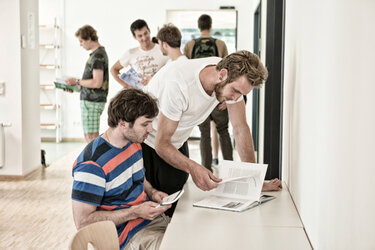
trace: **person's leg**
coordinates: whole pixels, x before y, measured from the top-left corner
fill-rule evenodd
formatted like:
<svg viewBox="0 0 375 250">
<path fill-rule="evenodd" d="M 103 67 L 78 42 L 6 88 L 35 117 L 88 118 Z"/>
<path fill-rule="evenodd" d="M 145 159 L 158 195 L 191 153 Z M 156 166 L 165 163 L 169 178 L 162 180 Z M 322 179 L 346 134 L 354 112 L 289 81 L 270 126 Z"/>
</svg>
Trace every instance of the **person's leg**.
<svg viewBox="0 0 375 250">
<path fill-rule="evenodd" d="M 218 153 L 219 149 L 218 136 L 215 122 L 213 121 L 211 121 L 211 135 L 212 141 L 211 139 L 212 153 L 212 164 L 218 165 Z"/>
<path fill-rule="evenodd" d="M 95 132 L 97 133 L 85 133 L 84 136 L 87 143 L 88 144 L 92 141 L 99 136 L 99 132 Z"/>
<path fill-rule="evenodd" d="M 188 178 L 188 174 L 181 170 L 175 168 L 167 163 L 157 154 L 155 150 L 144 143 L 141 143 L 142 147 L 143 159 L 145 170 L 145 177 L 155 189 L 162 191 L 170 195 L 182 189 Z M 189 158 L 188 145 L 186 141 L 183 146 L 178 150 L 183 154 Z M 171 208 L 166 211 L 165 214 L 171 217 L 178 202 L 173 203 Z"/>
<path fill-rule="evenodd" d="M 205 167 L 211 171 L 212 171 L 211 165 L 212 163 L 212 150 L 211 145 L 210 126 L 210 119 L 211 121 L 210 115 L 203 123 L 199 125 L 199 128 L 201 133 L 200 144 L 201 164 Z"/>
<path fill-rule="evenodd" d="M 105 106 L 105 102 L 93 102 L 82 100 L 81 101 L 81 113 L 85 139 L 87 143 L 89 143 L 97 137 L 99 136 L 100 117 L 103 111 Z"/>
<path fill-rule="evenodd" d="M 159 249 L 162 240 L 166 229 L 170 221 L 170 217 L 163 215 L 159 216 L 135 234 L 129 241 L 125 246 L 124 250 L 155 250 Z"/>
<path fill-rule="evenodd" d="M 223 110 L 221 110 L 215 109 L 211 114 L 212 117 L 216 124 L 217 130 L 219 134 L 220 144 L 223 157 L 223 159 L 228 160 L 233 160 L 233 150 L 228 129 L 228 121 L 229 123 L 228 113 L 227 109 Z"/>
</svg>

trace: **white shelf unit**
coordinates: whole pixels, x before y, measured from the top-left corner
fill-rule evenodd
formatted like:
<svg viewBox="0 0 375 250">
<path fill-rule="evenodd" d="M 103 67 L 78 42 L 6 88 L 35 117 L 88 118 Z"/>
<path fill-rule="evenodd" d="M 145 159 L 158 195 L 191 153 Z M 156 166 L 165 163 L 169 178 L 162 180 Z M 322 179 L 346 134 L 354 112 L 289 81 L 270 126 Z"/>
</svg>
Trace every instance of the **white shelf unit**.
<svg viewBox="0 0 375 250">
<path fill-rule="evenodd" d="M 61 50 L 62 32 L 60 27 L 58 18 L 54 18 L 53 24 L 39 25 L 40 43 L 39 47 L 40 55 L 40 124 L 42 140 L 55 137 L 56 142 L 61 142 L 62 135 L 61 134 L 61 91 L 57 90 L 52 82 L 57 78 L 61 78 Z"/>
</svg>

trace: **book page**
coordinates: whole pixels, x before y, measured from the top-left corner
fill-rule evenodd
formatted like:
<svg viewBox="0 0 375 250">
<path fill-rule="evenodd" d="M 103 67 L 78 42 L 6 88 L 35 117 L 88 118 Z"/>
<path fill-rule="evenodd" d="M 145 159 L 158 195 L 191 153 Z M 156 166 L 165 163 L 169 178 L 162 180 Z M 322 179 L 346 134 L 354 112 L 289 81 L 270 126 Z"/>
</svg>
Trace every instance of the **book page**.
<svg viewBox="0 0 375 250">
<path fill-rule="evenodd" d="M 229 161 L 222 161 L 220 165 L 218 166 L 219 170 L 219 177 L 224 180 L 223 184 L 219 184 L 215 191 L 215 195 L 220 196 L 250 200 L 258 200 L 261 192 L 267 167 L 267 165 L 261 164 L 256 164 L 239 162 Z M 229 179 L 230 181 L 225 181 Z"/>
<path fill-rule="evenodd" d="M 216 209 L 234 211 L 238 211 L 236 212 L 242 211 L 250 207 L 253 203 L 257 203 L 257 201 L 252 200 L 233 199 L 224 197 L 216 196 L 210 196 L 205 199 L 200 201 L 193 204 L 193 206 L 198 207 L 203 207 Z"/>
<path fill-rule="evenodd" d="M 223 160 L 218 167 L 219 177 L 225 180 L 213 191 L 214 195 L 209 196 L 202 200 L 194 203 L 193 206 L 200 207 L 215 208 L 215 209 L 235 211 L 242 211 L 258 205 L 261 192 L 267 168 L 267 165 L 230 161 Z"/>
</svg>

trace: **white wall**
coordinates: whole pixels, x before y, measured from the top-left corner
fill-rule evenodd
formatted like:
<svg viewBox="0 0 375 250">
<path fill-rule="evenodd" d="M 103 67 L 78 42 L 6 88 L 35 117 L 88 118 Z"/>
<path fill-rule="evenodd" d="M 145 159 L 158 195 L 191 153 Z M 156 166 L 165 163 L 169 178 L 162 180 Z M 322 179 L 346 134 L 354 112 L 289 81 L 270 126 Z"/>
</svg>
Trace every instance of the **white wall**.
<svg viewBox="0 0 375 250">
<path fill-rule="evenodd" d="M 0 31 L 2 35 L 2 39 L 0 39 L 0 72 L 0 81 L 5 81 L 5 95 L 0 96 L 0 121 L 11 123 L 11 127 L 5 129 L 5 155 L 6 159 L 4 167 L 0 169 L 0 175 L 24 175 L 31 171 L 40 165 L 40 147 L 39 124 L 39 85 L 38 52 L 38 40 L 35 41 L 36 47 L 31 49 L 29 41 L 27 17 L 28 12 L 33 12 L 35 16 L 34 30 L 36 40 L 38 36 L 37 9 L 38 4 L 37 0 L 27 1 L 2 0 L 0 3 Z M 26 48 L 21 50 L 21 35 L 24 35 L 26 40 Z"/>
<path fill-rule="evenodd" d="M 86 24 L 90 24 L 98 31 L 99 41 L 105 47 L 108 54 L 110 67 L 114 64 L 125 51 L 125 50 L 139 45 L 137 41 L 133 39 L 130 30 L 130 24 L 138 18 L 145 19 L 151 30 L 151 35 L 156 36 L 158 28 L 162 26 L 166 20 L 166 9 L 219 9 L 220 6 L 227 5 L 235 6 L 238 11 L 238 49 L 252 50 L 252 29 L 253 31 L 252 1 L 246 0 L 228 1 L 230 0 L 206 1 L 193 0 L 189 1 L 176 1 L 172 0 L 156 1 L 132 1 L 130 5 L 128 1 L 114 0 L 107 4 L 104 9 L 102 1 L 96 0 L 90 1 L 89 5 L 87 1 L 79 0 L 65 0 L 65 14 L 64 45 L 65 62 L 63 68 L 65 75 L 81 77 L 89 53 L 80 47 L 77 39 L 74 35 L 77 29 Z M 68 138 L 79 138 L 83 135 L 80 116 L 79 99 L 79 94 L 75 93 L 74 94 L 64 93 L 63 100 L 65 104 L 63 107 L 63 137 Z M 110 76 L 110 87 L 109 100 L 118 91 L 121 89 L 119 84 Z M 107 126 L 106 123 L 107 117 L 105 110 L 101 118 L 101 132 L 105 130 Z"/>
<path fill-rule="evenodd" d="M 22 139 L 21 143 L 22 147 L 22 174 L 28 173 L 40 165 L 40 123 L 39 90 L 39 49 L 38 14 L 38 0 L 21 0 L 20 2 L 21 34 L 25 35 L 27 39 L 27 48 L 21 50 L 21 92 L 22 114 Z M 33 21 L 29 20 L 31 13 L 33 16 Z M 34 26 L 31 29 L 30 25 Z M 35 38 L 31 41 L 32 37 Z"/>
<path fill-rule="evenodd" d="M 290 0 L 286 2 L 285 67 L 283 158 L 283 176 L 289 187 L 313 246 L 316 249 L 375 249 L 375 243 L 373 225 L 375 221 L 375 196 L 373 192 L 374 174 L 373 151 L 375 147 L 375 108 L 374 62 L 375 54 L 374 50 L 375 38 L 373 26 L 375 22 L 375 2 L 371 0 L 322 1 Z"/>
</svg>

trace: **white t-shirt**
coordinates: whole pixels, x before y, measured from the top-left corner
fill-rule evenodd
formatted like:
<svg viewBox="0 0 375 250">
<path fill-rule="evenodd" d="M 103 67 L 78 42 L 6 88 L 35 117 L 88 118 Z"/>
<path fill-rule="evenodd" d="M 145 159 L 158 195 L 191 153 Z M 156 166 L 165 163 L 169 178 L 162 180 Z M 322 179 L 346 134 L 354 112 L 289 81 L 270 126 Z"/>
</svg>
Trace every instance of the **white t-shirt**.
<svg viewBox="0 0 375 250">
<path fill-rule="evenodd" d="M 172 144 L 178 149 L 182 146 L 184 142 L 188 139 L 194 126 L 201 124 L 210 114 L 219 102 L 216 98 L 215 91 L 210 97 L 205 91 L 199 79 L 199 74 L 202 69 L 209 65 L 215 65 L 223 58 L 215 57 L 187 60 L 185 56 L 180 58 L 173 62 L 169 63 L 159 71 L 143 89 L 146 92 L 152 95 L 158 99 L 159 108 L 161 113 L 171 120 L 179 122 L 177 129 L 171 139 Z M 155 144 L 155 137 L 158 127 L 158 116 L 153 122 L 154 131 L 149 135 L 145 141 L 146 144 L 153 148 Z"/>
<path fill-rule="evenodd" d="M 120 64 L 124 67 L 130 66 L 134 68 L 139 74 L 153 76 L 161 67 L 165 65 L 169 58 L 163 55 L 161 51 L 159 46 L 155 44 L 151 50 L 145 51 L 138 47 L 130 49 L 123 54 L 119 60 Z"/>
</svg>

